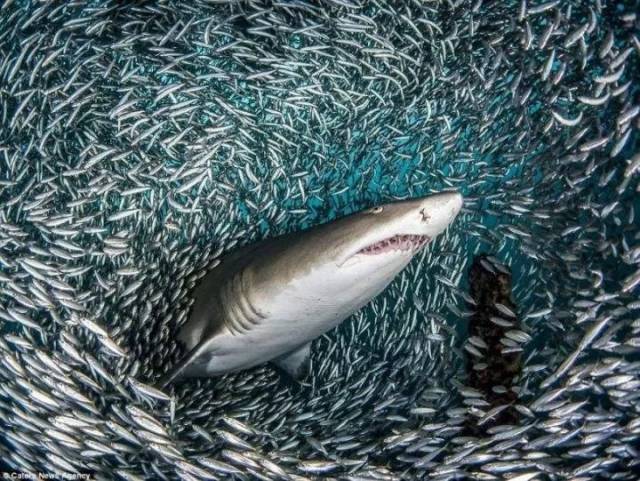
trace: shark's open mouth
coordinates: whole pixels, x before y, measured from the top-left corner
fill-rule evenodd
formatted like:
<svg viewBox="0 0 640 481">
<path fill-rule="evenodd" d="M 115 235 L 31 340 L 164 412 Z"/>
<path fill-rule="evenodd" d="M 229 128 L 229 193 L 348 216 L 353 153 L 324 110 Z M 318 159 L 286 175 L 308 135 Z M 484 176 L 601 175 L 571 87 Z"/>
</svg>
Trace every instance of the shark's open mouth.
<svg viewBox="0 0 640 481">
<path fill-rule="evenodd" d="M 428 236 L 420 235 L 397 235 L 369 245 L 357 252 L 357 254 L 372 255 L 376 255 L 397 250 L 404 251 L 416 250 L 428 243 L 430 239 Z"/>
</svg>

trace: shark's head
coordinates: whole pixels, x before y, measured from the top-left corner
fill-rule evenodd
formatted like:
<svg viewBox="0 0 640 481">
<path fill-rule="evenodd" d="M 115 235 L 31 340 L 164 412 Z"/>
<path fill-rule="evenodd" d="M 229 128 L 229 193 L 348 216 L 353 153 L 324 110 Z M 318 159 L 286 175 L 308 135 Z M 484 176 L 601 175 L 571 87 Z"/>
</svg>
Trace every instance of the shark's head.
<svg viewBox="0 0 640 481">
<path fill-rule="evenodd" d="M 335 239 L 334 259 L 338 267 L 346 269 L 364 263 L 386 264 L 402 263 L 406 264 L 422 247 L 446 229 L 456 217 L 462 207 L 463 199 L 458 192 L 446 192 L 425 197 L 379 205 L 340 219 L 339 239 Z"/>
<path fill-rule="evenodd" d="M 277 303 L 290 305 L 290 313 L 280 315 L 293 319 L 302 315 L 316 317 L 329 316 L 336 320 L 343 319 L 381 292 L 426 244 L 444 231 L 454 221 L 462 206 L 463 198 L 458 192 L 446 192 L 421 198 L 382 204 L 315 227 L 305 232 L 283 238 L 269 252 L 262 255 L 260 263 L 264 268 L 255 270 L 255 279 L 259 278 L 265 304 L 274 304 L 278 291 L 272 288 L 275 276 L 291 287 Z"/>
<path fill-rule="evenodd" d="M 456 192 L 446 192 L 421 198 L 382 204 L 314 227 L 308 230 L 276 238 L 254 258 L 246 276 L 256 287 L 255 301 L 267 306 L 263 309 L 283 318 L 294 319 L 303 316 L 320 318 L 327 315 L 335 320 L 342 319 L 380 293 L 426 244 L 440 234 L 454 221 L 462 206 L 462 196 Z M 281 289 L 279 285 L 288 285 L 287 289 Z"/>
</svg>

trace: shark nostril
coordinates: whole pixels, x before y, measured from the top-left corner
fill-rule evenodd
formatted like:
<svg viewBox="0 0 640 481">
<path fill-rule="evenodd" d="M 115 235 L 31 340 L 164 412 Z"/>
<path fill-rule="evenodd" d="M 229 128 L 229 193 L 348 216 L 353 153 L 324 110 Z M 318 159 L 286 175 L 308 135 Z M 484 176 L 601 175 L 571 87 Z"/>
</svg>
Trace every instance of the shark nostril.
<svg viewBox="0 0 640 481">
<path fill-rule="evenodd" d="M 424 208 L 420 210 L 420 213 L 422 217 L 422 222 L 429 222 L 427 221 L 431 218 L 430 217 L 425 211 L 425 208 Z"/>
</svg>

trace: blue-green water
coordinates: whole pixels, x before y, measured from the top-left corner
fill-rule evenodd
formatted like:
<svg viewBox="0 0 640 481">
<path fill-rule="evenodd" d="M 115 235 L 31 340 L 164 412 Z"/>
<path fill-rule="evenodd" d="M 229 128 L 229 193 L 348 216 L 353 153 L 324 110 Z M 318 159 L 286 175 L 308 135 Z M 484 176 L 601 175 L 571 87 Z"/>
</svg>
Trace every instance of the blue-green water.
<svg viewBox="0 0 640 481">
<path fill-rule="evenodd" d="M 307 460 L 329 462 L 321 476 L 387 476 L 397 479 L 501 477 L 541 470 L 543 479 L 633 478 L 633 454 L 637 448 L 637 349 L 638 195 L 638 81 L 638 2 L 360 2 L 177 2 L 41 4 L 15 0 L 0 8 L 0 377 L 0 457 L 15 469 L 69 470 L 50 460 L 58 452 L 76 469 L 112 480 L 120 469 L 149 479 L 174 479 L 181 471 L 178 460 L 197 464 L 200 454 L 241 468 L 237 479 L 278 478 L 263 461 L 259 471 L 223 455 L 230 448 L 272 463 L 291 475 L 312 476 Z M 465 195 L 465 208 L 446 234 L 435 240 L 377 299 L 313 344 L 311 376 L 293 390 L 269 367 L 182 385 L 168 393 L 172 402 L 148 398 L 134 382 L 152 383 L 181 356 L 174 335 L 188 316 L 193 288 L 215 259 L 253 241 L 300 230 L 384 202 L 421 196 L 454 189 Z M 476 438 L 458 428 L 491 408 L 464 395 L 468 306 L 468 272 L 475 254 L 492 254 L 512 271 L 513 297 L 522 329 L 533 338 L 522 346 L 522 369 L 514 384 L 524 408 L 558 388 L 557 397 L 517 421 L 530 429 L 514 436 Z M 146 439 L 139 445 L 104 427 L 114 422 L 136 433 L 144 430 L 128 413 L 132 406 L 142 409 L 168 432 L 166 445 L 180 449 L 180 458 L 161 452 Z M 100 422 L 97 434 L 74 427 L 62 443 L 51 420 L 81 412 Z M 253 449 L 240 448 L 219 437 L 229 416 L 252 427 L 254 434 L 238 433 Z M 598 416 L 612 423 L 610 437 L 592 440 Z M 97 453 L 86 439 L 121 447 L 122 451 Z M 84 316 L 106 331 L 113 346 L 81 322 Z M 81 401 L 55 387 L 66 384 L 90 401 Z M 585 401 L 569 416 L 556 411 Z M 194 423 L 215 439 L 213 443 L 193 430 Z M 53 377 L 49 358 L 64 371 Z M 542 461 L 531 464 L 531 444 Z M 592 339 L 588 333 L 609 318 Z"/>
</svg>

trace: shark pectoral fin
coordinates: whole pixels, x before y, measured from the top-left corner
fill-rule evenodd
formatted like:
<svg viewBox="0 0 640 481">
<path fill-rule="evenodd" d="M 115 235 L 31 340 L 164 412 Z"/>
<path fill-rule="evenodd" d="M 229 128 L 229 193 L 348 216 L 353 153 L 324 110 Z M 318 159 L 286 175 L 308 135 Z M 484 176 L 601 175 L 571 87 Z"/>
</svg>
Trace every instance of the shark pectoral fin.
<svg viewBox="0 0 640 481">
<path fill-rule="evenodd" d="M 157 382 L 156 386 L 160 388 L 164 388 L 169 384 L 177 380 L 193 375 L 197 372 L 200 371 L 199 366 L 205 364 L 212 354 L 206 355 L 209 348 L 209 344 L 212 338 L 206 338 L 199 343 L 182 359 L 175 365 Z"/>
<path fill-rule="evenodd" d="M 273 363 L 288 374 L 294 379 L 299 379 L 308 373 L 309 369 L 311 342 L 307 343 L 293 351 L 271 361 Z"/>
</svg>

